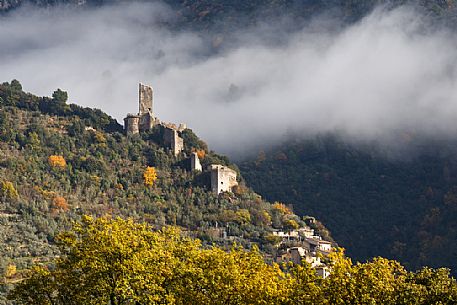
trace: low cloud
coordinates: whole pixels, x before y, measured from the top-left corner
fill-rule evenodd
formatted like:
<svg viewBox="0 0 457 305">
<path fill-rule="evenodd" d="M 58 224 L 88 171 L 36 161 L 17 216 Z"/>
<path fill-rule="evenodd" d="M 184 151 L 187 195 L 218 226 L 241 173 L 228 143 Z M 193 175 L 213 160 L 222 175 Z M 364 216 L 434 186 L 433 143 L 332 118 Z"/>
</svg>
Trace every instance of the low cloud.
<svg viewBox="0 0 457 305">
<path fill-rule="evenodd" d="M 162 120 L 186 123 L 215 150 L 233 155 L 256 149 L 258 145 L 274 143 L 287 133 L 294 132 L 308 134 L 338 130 L 357 138 L 376 139 L 398 130 L 409 130 L 447 135 L 457 135 L 457 37 L 446 29 L 433 27 L 425 18 L 410 8 L 405 7 L 391 11 L 378 10 L 355 24 L 336 30 L 320 19 L 293 33 L 265 24 L 231 34 L 230 39 L 215 33 L 198 33 L 188 30 L 170 30 L 176 14 L 162 3 L 133 3 L 107 6 L 90 10 L 71 10 L 59 8 L 45 10 L 26 7 L 0 19 L 0 78 L 4 81 L 19 79 L 26 90 L 41 95 L 50 95 L 57 87 L 69 91 L 70 102 L 102 109 L 121 121 L 125 114 L 137 110 L 137 82 L 141 81 L 152 85 L 155 90 L 155 112 Z M 216 53 L 213 46 L 221 42 L 222 46 Z"/>
</svg>

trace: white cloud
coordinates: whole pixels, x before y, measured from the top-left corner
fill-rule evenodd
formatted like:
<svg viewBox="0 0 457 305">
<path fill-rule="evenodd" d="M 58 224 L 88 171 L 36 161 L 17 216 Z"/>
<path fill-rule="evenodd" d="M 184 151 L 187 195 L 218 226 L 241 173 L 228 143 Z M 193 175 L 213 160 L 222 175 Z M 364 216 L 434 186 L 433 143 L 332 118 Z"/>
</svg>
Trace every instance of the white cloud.
<svg viewBox="0 0 457 305">
<path fill-rule="evenodd" d="M 317 23 L 292 34 L 263 25 L 236 33 L 224 51 L 211 54 L 211 35 L 185 31 L 175 32 L 162 25 L 162 21 L 173 22 L 173 12 L 160 3 L 133 3 L 86 10 L 71 11 L 61 8 L 46 10 L 32 10 L 25 8 L 12 15 L 0 18 L 0 80 L 19 79 L 27 91 L 48 96 L 58 87 L 68 91 L 72 103 L 101 108 L 121 121 L 125 113 L 136 111 L 137 81 L 153 84 L 155 91 L 155 110 L 159 117 L 167 121 L 184 122 L 218 151 L 233 154 L 279 138 L 288 131 L 309 132 L 340 130 L 357 137 L 376 138 L 402 128 L 447 134 L 456 134 L 457 104 L 457 38 L 445 29 L 432 29 L 412 10 L 403 8 L 388 12 L 379 10 L 356 24 L 337 31 L 317 27 Z M 289 35 L 280 44 L 270 41 L 271 35 Z"/>
</svg>

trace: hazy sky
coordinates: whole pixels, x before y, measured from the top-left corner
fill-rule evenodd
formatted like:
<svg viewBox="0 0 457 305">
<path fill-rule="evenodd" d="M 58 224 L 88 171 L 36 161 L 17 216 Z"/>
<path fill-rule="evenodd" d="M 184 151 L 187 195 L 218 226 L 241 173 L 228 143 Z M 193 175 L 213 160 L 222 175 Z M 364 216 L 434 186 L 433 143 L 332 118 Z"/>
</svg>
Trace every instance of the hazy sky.
<svg viewBox="0 0 457 305">
<path fill-rule="evenodd" d="M 161 25 L 162 21 L 173 22 L 174 14 L 163 4 L 133 3 L 95 9 L 89 11 L 57 9 L 40 10 L 24 8 L 6 17 L 0 17 L 0 81 L 20 80 L 25 90 L 40 95 L 50 95 L 57 87 L 69 91 L 70 102 L 100 108 L 121 121 L 127 112 L 137 112 L 137 83 L 141 81 L 154 86 L 155 112 L 164 121 L 184 122 L 209 144 L 211 148 L 223 153 L 234 154 L 268 141 L 275 141 L 289 131 L 304 132 L 342 130 L 356 137 L 375 138 L 398 129 L 411 128 L 448 134 L 457 134 L 457 38 L 444 29 L 430 30 L 424 23 L 424 18 L 405 8 L 389 12 L 377 11 L 353 26 L 335 31 L 321 26 L 326 23 L 319 19 L 299 32 L 288 34 L 273 25 L 240 30 L 230 42 L 223 43 L 223 50 L 211 56 L 211 43 L 221 39 L 215 34 L 200 34 L 189 31 L 173 32 Z M 286 37 L 280 44 L 265 38 L 274 35 Z"/>
</svg>

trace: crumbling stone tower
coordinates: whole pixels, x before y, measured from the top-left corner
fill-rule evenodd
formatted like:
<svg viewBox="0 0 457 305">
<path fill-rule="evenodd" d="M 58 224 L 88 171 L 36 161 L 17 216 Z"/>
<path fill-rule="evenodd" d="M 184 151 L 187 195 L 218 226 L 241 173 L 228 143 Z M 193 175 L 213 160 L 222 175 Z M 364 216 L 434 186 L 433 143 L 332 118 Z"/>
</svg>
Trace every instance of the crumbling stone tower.
<svg viewBox="0 0 457 305">
<path fill-rule="evenodd" d="M 153 113 L 153 91 L 152 87 L 139 83 L 139 115 L 141 115 L 149 113 Z"/>
<path fill-rule="evenodd" d="M 184 148 L 184 143 L 183 138 L 180 137 L 177 130 L 173 128 L 164 126 L 164 131 L 163 135 L 164 145 L 170 148 L 174 156 L 177 156 Z"/>
<path fill-rule="evenodd" d="M 126 118 L 124 118 L 124 128 L 127 135 L 131 135 L 139 133 L 139 128 L 140 116 L 138 115 L 132 114 L 128 114 Z"/>
<path fill-rule="evenodd" d="M 139 83 L 139 110 L 138 114 L 128 114 L 124 121 L 124 127 L 127 134 L 128 135 L 136 134 L 140 132 L 149 130 L 155 125 L 157 120 L 154 116 L 153 111 L 153 91 L 152 87 Z"/>
<path fill-rule="evenodd" d="M 139 114 L 140 118 L 139 123 L 139 131 L 146 131 L 151 129 L 155 124 L 156 119 L 154 118 L 153 109 L 153 91 L 152 87 L 139 83 Z"/>
</svg>

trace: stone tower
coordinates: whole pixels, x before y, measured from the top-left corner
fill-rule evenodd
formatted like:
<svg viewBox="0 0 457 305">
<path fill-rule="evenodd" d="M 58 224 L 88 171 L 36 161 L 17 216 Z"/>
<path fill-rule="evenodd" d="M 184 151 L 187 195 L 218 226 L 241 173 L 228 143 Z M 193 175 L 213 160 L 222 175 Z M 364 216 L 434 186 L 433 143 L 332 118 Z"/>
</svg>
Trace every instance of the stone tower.
<svg viewBox="0 0 457 305">
<path fill-rule="evenodd" d="M 152 114 L 153 112 L 153 91 L 152 87 L 139 83 L 139 115 L 148 114 L 148 113 Z"/>
<path fill-rule="evenodd" d="M 196 152 L 192 152 L 190 160 L 191 162 L 191 170 L 194 171 L 202 171 L 202 166 L 200 162 L 199 158 Z"/>
<path fill-rule="evenodd" d="M 180 137 L 177 130 L 173 128 L 167 127 L 165 125 L 163 133 L 163 137 L 164 145 L 170 148 L 174 156 L 177 156 L 184 149 L 184 145 L 183 138 Z"/>
<path fill-rule="evenodd" d="M 139 133 L 139 126 L 140 116 L 133 114 L 128 114 L 126 118 L 124 118 L 124 128 L 127 135 L 131 135 Z"/>
<path fill-rule="evenodd" d="M 211 187 L 212 191 L 216 194 L 223 192 L 230 192 L 234 186 L 238 185 L 237 178 L 237 172 L 225 166 L 213 164 L 208 167 L 211 173 Z"/>
</svg>

